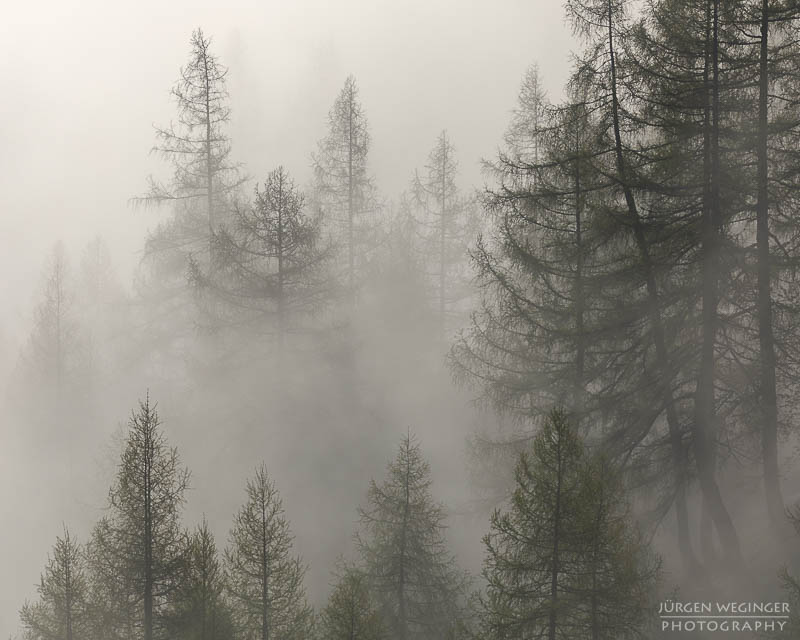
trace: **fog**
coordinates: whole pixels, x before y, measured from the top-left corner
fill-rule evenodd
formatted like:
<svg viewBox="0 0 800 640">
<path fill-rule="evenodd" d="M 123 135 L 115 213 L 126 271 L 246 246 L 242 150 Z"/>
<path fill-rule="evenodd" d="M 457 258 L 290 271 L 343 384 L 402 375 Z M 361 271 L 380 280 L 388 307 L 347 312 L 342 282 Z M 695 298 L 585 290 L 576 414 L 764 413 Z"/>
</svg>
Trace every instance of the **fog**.
<svg viewBox="0 0 800 640">
<path fill-rule="evenodd" d="M 7 380 L 29 333 L 47 254 L 60 239 L 76 271 L 84 245 L 99 234 L 108 244 L 119 283 L 129 291 L 147 231 L 169 216 L 169 209 L 134 209 L 128 200 L 145 192 L 147 175 L 168 176 L 170 167 L 149 152 L 154 142 L 153 124 L 174 120 L 174 105 L 169 92 L 187 58 L 189 35 L 199 25 L 212 40 L 215 53 L 229 68 L 232 152 L 253 182 L 281 163 L 304 185 L 310 178 L 311 153 L 326 130 L 328 110 L 348 73 L 357 77 L 373 140 L 369 167 L 384 198 L 393 199 L 408 186 L 414 168 L 422 166 L 437 134 L 446 127 L 457 148 L 462 189 L 481 187 L 480 159 L 495 154 L 525 68 L 535 60 L 547 66 L 553 92 L 559 93 L 560 71 L 567 68 L 570 43 L 559 5 L 514 1 L 502 7 L 475 2 L 348 2 L 232 3 L 145 2 L 125 6 L 91 1 L 78 3 L 20 3 L 6 7 L 0 30 L 3 52 L 0 73 L 4 98 L 0 107 L 0 175 L 2 199 L 0 268 L 5 273 L 0 321 L 0 369 Z M 158 403 L 167 436 L 193 474 L 185 519 L 192 524 L 205 512 L 223 547 L 233 513 L 243 499 L 244 482 L 261 459 L 273 468 L 303 555 L 310 565 L 309 584 L 313 602 L 323 601 L 336 556 L 346 553 L 369 477 L 380 477 L 406 427 L 416 430 L 433 465 L 436 497 L 458 506 L 466 501 L 465 443 L 476 423 L 466 395 L 452 389 L 442 349 L 424 365 L 434 373 L 421 382 L 413 373 L 418 363 L 396 362 L 394 379 L 373 379 L 368 402 L 375 423 L 351 425 L 347 441 L 330 426 L 349 420 L 303 400 L 288 403 L 269 425 L 248 414 L 220 416 L 219 428 L 197 431 L 172 394 L 137 376 L 112 386 L 117 397 L 102 399 L 100 417 L 68 423 L 82 433 L 32 434 L 23 419 L 2 418 L 2 555 L 0 559 L 0 638 L 18 629 L 18 610 L 32 596 L 49 547 L 65 522 L 84 540 L 103 508 L 116 463 L 115 436 L 147 389 Z M 475 552 L 479 532 L 455 536 L 463 551 Z M 377 358 L 397 360 L 403 346 L 367 355 L 367 367 Z"/>
<path fill-rule="evenodd" d="M 447 637 L 502 636 L 489 600 L 477 600 L 496 565 L 483 536 L 508 534 L 513 522 L 557 519 L 544 491 L 519 521 L 492 519 L 493 509 L 525 509 L 506 497 L 527 480 L 518 454 L 528 451 L 533 485 L 548 475 L 547 443 L 575 438 L 575 472 L 563 531 L 573 564 L 607 562 L 622 596 L 603 613 L 611 626 L 653 622 L 662 600 L 800 600 L 778 573 L 800 569 L 796 532 L 786 520 L 800 500 L 795 399 L 800 377 L 797 207 L 800 170 L 791 150 L 800 144 L 800 117 L 787 108 L 780 127 L 755 126 L 749 117 L 777 118 L 758 89 L 772 83 L 788 104 L 800 104 L 794 69 L 800 50 L 791 38 L 777 39 L 775 68 L 759 65 L 755 1 L 720 17 L 721 45 L 741 56 L 711 60 L 711 28 L 694 33 L 701 3 L 688 0 L 674 16 L 667 1 L 616 3 L 520 0 L 490 3 L 469 0 L 236 2 L 105 3 L 16 3 L 0 22 L 0 268 L 5 275 L 0 332 L 0 638 L 25 639 L 20 608 L 42 596 L 37 590 L 55 541 L 67 529 L 84 545 L 92 598 L 109 586 L 98 577 L 98 520 L 115 513 L 108 490 L 123 476 L 130 418 L 147 398 L 157 409 L 164 437 L 191 475 L 178 522 L 189 531 L 205 519 L 221 554 L 234 546 L 232 528 L 262 462 L 281 497 L 315 617 L 325 610 L 347 564 L 380 583 L 365 544 L 369 510 L 414 442 L 430 467 L 433 520 L 428 535 L 443 535 L 440 592 L 454 591 Z M 433 612 L 415 633 L 387 599 L 378 603 L 391 640 L 445 637 Z M 203 116 L 179 79 L 205 45 L 211 50 Z M 569 599 L 587 590 L 581 570 L 558 566 L 558 546 L 547 566 L 565 582 Z M 221 598 L 239 627 L 230 637 L 250 637 L 228 574 Z M 209 99 L 214 58 L 225 69 L 222 93 Z M 155 604 L 164 621 L 176 606 L 171 591 Z"/>
</svg>

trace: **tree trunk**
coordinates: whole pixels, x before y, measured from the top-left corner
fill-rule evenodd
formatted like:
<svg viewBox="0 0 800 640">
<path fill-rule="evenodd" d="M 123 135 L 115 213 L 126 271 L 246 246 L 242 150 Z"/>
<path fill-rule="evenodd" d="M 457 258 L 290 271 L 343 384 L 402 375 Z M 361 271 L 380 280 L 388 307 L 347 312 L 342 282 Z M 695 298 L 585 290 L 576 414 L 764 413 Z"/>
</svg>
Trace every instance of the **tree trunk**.
<svg viewBox="0 0 800 640">
<path fill-rule="evenodd" d="M 410 502 L 409 488 L 410 482 L 410 461 L 406 458 L 405 497 L 400 546 L 400 571 L 398 588 L 400 628 L 400 635 L 399 640 L 407 640 L 408 636 L 407 604 L 406 603 L 406 577 L 405 573 L 406 569 L 406 532 L 408 525 Z"/>
<path fill-rule="evenodd" d="M 283 220 L 284 206 L 283 187 L 284 177 L 282 171 L 279 176 L 278 210 L 277 247 L 277 267 L 278 285 L 277 300 L 278 310 L 279 353 L 282 359 L 284 350 L 286 327 L 286 316 L 284 286 L 284 237 Z"/>
<path fill-rule="evenodd" d="M 559 549 L 561 530 L 560 524 L 561 514 L 561 506 L 562 477 L 564 473 L 562 455 L 562 439 L 563 433 L 559 433 L 558 438 L 557 453 L 558 457 L 557 468 L 556 500 L 554 509 L 553 540 L 550 593 L 550 608 L 548 624 L 548 640 L 556 640 L 557 624 L 557 607 L 559 591 L 559 583 L 558 579 L 560 570 Z"/>
<path fill-rule="evenodd" d="M 446 268 L 447 264 L 446 249 L 446 199 L 447 177 L 447 139 L 443 137 L 442 142 L 442 165 L 441 169 L 442 173 L 441 186 L 442 190 L 440 219 L 440 253 L 439 296 L 439 308 L 442 340 L 446 338 L 446 324 L 445 320 L 446 300 Z"/>
<path fill-rule="evenodd" d="M 583 411 L 584 371 L 585 367 L 584 304 L 582 227 L 583 199 L 581 183 L 581 169 L 580 165 L 582 125 L 576 125 L 574 181 L 575 195 L 575 236 L 577 259 L 574 288 L 576 333 L 577 341 L 575 371 L 575 404 L 579 421 Z"/>
<path fill-rule="evenodd" d="M 348 243 L 348 278 L 350 289 L 351 301 L 354 302 L 355 298 L 355 265 L 354 244 L 355 240 L 354 225 L 354 188 L 353 163 L 353 96 L 352 89 L 348 99 L 348 219 L 347 223 Z"/>
<path fill-rule="evenodd" d="M 672 457 L 675 487 L 675 504 L 679 548 L 685 567 L 693 572 L 699 564 L 692 548 L 689 530 L 689 519 L 686 501 L 687 459 L 682 440 L 680 426 L 671 386 L 672 376 L 661 313 L 661 305 L 650 251 L 633 191 L 628 180 L 621 138 L 613 28 L 613 4 L 608 0 L 608 39 L 611 75 L 612 115 L 617 170 L 625 199 L 644 273 L 649 306 L 649 317 L 661 381 L 662 395 L 667 422 Z"/>
<path fill-rule="evenodd" d="M 213 187 L 212 148 L 212 136 L 210 108 L 211 110 L 210 83 L 207 52 L 204 44 L 203 52 L 205 95 L 206 141 L 205 139 L 206 163 L 207 215 L 208 219 L 209 237 L 209 272 L 213 272 L 213 238 L 215 219 L 214 219 L 213 196 Z"/>
<path fill-rule="evenodd" d="M 73 622 L 72 618 L 73 598 L 72 571 L 71 563 L 72 555 L 69 536 L 65 535 L 66 543 L 66 550 L 64 571 L 65 573 L 65 618 L 66 636 L 65 640 L 73 640 Z"/>
<path fill-rule="evenodd" d="M 778 528 L 785 523 L 784 504 L 780 485 L 777 452 L 778 419 L 776 381 L 776 362 L 771 307 L 770 272 L 768 176 L 768 70 L 769 0 L 762 0 L 761 15 L 761 32 L 759 70 L 759 98 L 757 140 L 757 161 L 758 165 L 757 186 L 757 240 L 758 314 L 761 375 L 761 406 L 763 414 L 762 439 L 762 450 L 764 485 L 768 515 L 773 528 Z"/>
<path fill-rule="evenodd" d="M 152 467 L 154 451 L 152 418 L 148 408 L 146 416 L 147 424 L 144 445 L 144 523 L 144 582 L 144 640 L 153 640 L 153 558 L 153 525 L 152 502 Z"/>
<path fill-rule="evenodd" d="M 703 496 L 703 504 L 714 524 L 724 551 L 730 560 L 740 565 L 742 560 L 738 535 L 720 493 L 715 472 L 716 411 L 715 402 L 715 345 L 717 328 L 719 260 L 721 226 L 719 126 L 719 0 L 710 0 L 712 7 L 707 7 L 707 34 L 705 76 L 707 94 L 710 83 L 711 105 L 706 104 L 704 120 L 704 173 L 706 177 L 706 192 L 704 200 L 701 278 L 702 282 L 702 338 L 700 370 L 696 390 L 693 440 L 699 482 Z M 709 64 L 711 68 L 711 76 L 709 84 Z"/>
<path fill-rule="evenodd" d="M 262 566 L 262 603 L 262 632 L 261 636 L 262 640 L 269 640 L 270 636 L 269 621 L 269 598 L 268 594 L 269 578 L 269 567 L 267 545 L 267 535 L 266 528 L 267 524 L 266 509 L 263 494 L 261 498 L 262 532 L 262 552 L 261 556 Z"/>
</svg>

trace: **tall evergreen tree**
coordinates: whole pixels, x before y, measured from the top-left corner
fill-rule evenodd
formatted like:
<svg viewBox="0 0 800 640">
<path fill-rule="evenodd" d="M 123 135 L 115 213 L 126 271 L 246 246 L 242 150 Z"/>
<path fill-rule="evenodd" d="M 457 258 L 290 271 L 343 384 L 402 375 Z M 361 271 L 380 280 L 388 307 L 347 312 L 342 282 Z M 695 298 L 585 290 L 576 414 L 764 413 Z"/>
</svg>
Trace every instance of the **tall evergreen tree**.
<svg viewBox="0 0 800 640">
<path fill-rule="evenodd" d="M 230 160 L 230 141 L 224 129 L 230 120 L 229 98 L 226 85 L 228 70 L 211 51 L 211 40 L 199 28 L 193 31 L 190 42 L 191 48 L 188 64 L 180 70 L 180 77 L 172 90 L 178 113 L 178 124 L 156 128 L 157 143 L 153 149 L 172 163 L 174 173 L 169 183 L 160 183 L 151 177 L 149 192 L 135 201 L 147 204 L 176 203 L 174 219 L 149 239 L 148 246 L 151 251 L 167 250 L 198 253 L 206 249 L 205 254 L 210 259 L 213 232 L 228 219 L 231 197 L 243 180 L 239 173 L 239 167 Z"/>
<path fill-rule="evenodd" d="M 359 98 L 359 91 L 355 78 L 351 75 L 346 80 L 328 115 L 329 133 L 319 143 L 317 153 L 313 155 L 316 195 L 325 218 L 333 227 L 333 235 L 342 252 L 342 273 L 352 296 L 363 279 L 365 270 L 377 240 L 377 217 L 379 206 L 373 180 L 368 171 L 368 157 L 371 141 L 365 114 Z"/>
<path fill-rule="evenodd" d="M 456 183 L 458 168 L 454 147 L 446 131 L 442 131 L 429 155 L 424 173 L 415 172 L 411 189 L 416 211 L 412 213 L 416 227 L 417 243 L 421 246 L 423 263 L 428 276 L 433 283 L 435 305 L 443 331 L 448 327 L 448 319 L 468 293 L 468 248 L 477 233 L 477 224 L 474 200 L 461 193 Z"/>
<path fill-rule="evenodd" d="M 179 524 L 190 472 L 181 466 L 177 450 L 168 446 L 155 408 L 148 396 L 130 418 L 128 437 L 123 450 L 116 480 L 109 492 L 109 514 L 101 519 L 95 527 L 89 544 L 89 562 L 93 584 L 93 597 L 100 610 L 100 626 L 109 637 L 124 637 L 151 640 L 164 637 L 165 615 L 185 569 L 186 555 L 186 535 Z"/>
<path fill-rule="evenodd" d="M 434 502 L 430 490 L 430 468 L 422 456 L 419 445 L 409 433 L 401 442 L 395 460 L 388 464 L 386 479 L 380 484 L 372 481 L 368 493 L 366 506 L 360 509 L 361 529 L 357 536 L 357 542 L 370 583 L 381 605 L 382 614 L 389 633 L 400 640 L 431 640 L 452 635 L 461 618 L 467 580 L 459 571 L 444 539 L 445 515 L 444 508 Z"/>
<path fill-rule="evenodd" d="M 594 639 L 641 636 L 645 615 L 650 605 L 657 567 L 648 556 L 644 542 L 635 532 L 623 507 L 621 488 L 604 463 L 590 459 L 578 435 L 570 426 L 565 412 L 553 411 L 534 440 L 530 452 L 522 453 L 516 471 L 516 487 L 507 510 L 493 513 L 490 533 L 485 536 L 486 554 L 483 573 L 488 583 L 480 614 L 482 638 L 516 638 L 539 637 L 549 639 L 585 637 Z"/>
<path fill-rule="evenodd" d="M 521 109 L 531 110 L 530 121 L 539 123 L 536 144 L 530 142 L 540 155 L 537 162 L 513 147 L 502 154 L 491 168 L 499 183 L 483 199 L 492 224 L 491 234 L 480 238 L 472 254 L 482 299 L 469 327 L 455 343 L 451 359 L 458 379 L 480 383 L 482 396 L 497 409 L 518 419 L 541 415 L 554 402 L 565 403 L 582 414 L 586 399 L 586 386 L 600 367 L 590 352 L 588 311 L 604 290 L 591 284 L 605 258 L 603 246 L 592 245 L 585 239 L 588 220 L 597 213 L 586 201 L 596 188 L 597 175 L 587 170 L 593 139 L 593 115 L 582 100 L 558 106 L 521 104 Z"/>
<path fill-rule="evenodd" d="M 307 602 L 303 581 L 306 569 L 300 557 L 292 555 L 292 536 L 277 489 L 269 477 L 265 466 L 261 465 L 246 486 L 247 500 L 237 514 L 230 535 L 230 545 L 225 554 L 226 571 L 229 579 L 228 587 L 238 632 L 245 637 L 266 640 L 306 640 L 313 626 L 312 611 Z"/>
</svg>

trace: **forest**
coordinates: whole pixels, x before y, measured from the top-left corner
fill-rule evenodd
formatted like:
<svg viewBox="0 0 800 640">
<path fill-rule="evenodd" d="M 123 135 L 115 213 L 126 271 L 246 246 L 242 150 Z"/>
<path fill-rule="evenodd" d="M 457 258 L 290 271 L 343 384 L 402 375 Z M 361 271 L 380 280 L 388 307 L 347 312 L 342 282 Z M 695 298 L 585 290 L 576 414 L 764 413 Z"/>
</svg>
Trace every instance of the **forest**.
<svg viewBox="0 0 800 640">
<path fill-rule="evenodd" d="M 386 193 L 374 177 L 371 152 L 379 136 L 355 75 L 342 77 L 338 93 L 316 108 L 327 133 L 307 152 L 310 180 L 279 164 L 256 176 L 238 159 L 231 69 L 217 49 L 212 24 L 190 32 L 169 96 L 173 116 L 129 154 L 150 154 L 163 172 L 141 178 L 142 189 L 129 197 L 129 217 L 157 211 L 131 282 L 121 279 L 110 245 L 99 235 L 76 257 L 60 241 L 45 255 L 26 340 L 14 355 L 0 405 L 0 418 L 15 435 L 4 456 L 9 478 L 31 465 L 35 491 L 49 492 L 73 521 L 55 522 L 35 500 L 24 506 L 51 538 L 50 548 L 33 548 L 41 574 L 36 585 L 18 584 L 12 640 L 609 640 L 715 637 L 727 631 L 748 638 L 800 638 L 800 484 L 796 398 L 800 372 L 800 3 L 789 0 L 565 0 L 562 9 L 575 46 L 561 97 L 550 98 L 542 80 L 548 71 L 531 60 L 494 156 L 480 160 L 485 184 L 464 184 L 461 142 L 445 128 L 413 155 L 401 193 Z M 782 603 L 775 616 L 668 616 L 696 603 Z"/>
</svg>

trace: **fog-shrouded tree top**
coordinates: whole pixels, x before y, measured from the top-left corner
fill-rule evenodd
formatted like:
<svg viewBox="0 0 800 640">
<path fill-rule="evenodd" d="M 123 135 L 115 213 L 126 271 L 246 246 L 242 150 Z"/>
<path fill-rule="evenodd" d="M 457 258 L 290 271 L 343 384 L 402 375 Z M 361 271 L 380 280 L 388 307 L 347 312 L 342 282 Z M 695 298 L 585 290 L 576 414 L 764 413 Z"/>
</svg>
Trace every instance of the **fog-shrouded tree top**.
<svg viewBox="0 0 800 640">
<path fill-rule="evenodd" d="M 269 173 L 263 185 L 256 185 L 252 204 L 237 207 L 231 223 L 214 233 L 215 264 L 210 274 L 204 273 L 196 261 L 192 262 L 192 277 L 202 292 L 208 292 L 222 304 L 221 313 L 231 315 L 231 322 L 238 325 L 245 323 L 255 325 L 261 332 L 277 334 L 281 343 L 288 331 L 300 331 L 302 322 L 321 310 L 332 295 L 331 283 L 327 273 L 330 249 L 323 244 L 319 218 L 306 215 L 305 197 L 282 165 Z"/>
<path fill-rule="evenodd" d="M 361 527 L 356 539 L 369 582 L 381 607 L 381 613 L 390 637 L 402 640 L 429 640 L 454 637 L 463 618 L 467 582 L 450 552 L 444 535 L 446 514 L 442 506 L 434 501 L 430 489 L 431 482 L 429 465 L 423 458 L 419 444 L 410 432 L 401 440 L 396 458 L 388 464 L 386 477 L 382 483 L 371 482 L 365 506 L 359 509 Z"/>
<path fill-rule="evenodd" d="M 63 243 L 57 242 L 48 256 L 43 269 L 41 290 L 33 312 L 32 326 L 27 342 L 21 350 L 16 372 L 11 381 L 14 394 L 11 399 L 13 403 L 22 403 L 24 410 L 39 413 L 50 407 L 60 411 L 68 403 L 73 404 L 84 395 L 89 369 L 89 354 L 86 331 L 81 320 L 77 288 L 68 257 Z"/>
<path fill-rule="evenodd" d="M 540 71 L 538 65 L 532 64 L 526 71 L 520 86 L 516 106 L 512 111 L 511 120 L 504 136 L 506 151 L 519 167 L 526 163 L 533 166 L 539 162 L 540 154 L 542 129 L 545 125 L 546 119 L 547 98 L 542 83 Z M 526 172 L 521 172 L 522 177 L 526 176 Z"/>
<path fill-rule="evenodd" d="M 58 537 L 37 588 L 39 599 L 33 603 L 26 603 L 21 610 L 20 617 L 24 628 L 23 639 L 28 640 L 79 640 L 89 637 L 92 629 L 88 579 L 84 551 L 65 526 L 63 535 Z"/>
<path fill-rule="evenodd" d="M 411 184 L 411 202 L 410 213 L 416 237 L 415 241 L 421 251 L 421 258 L 433 292 L 432 298 L 444 332 L 453 322 L 459 308 L 463 313 L 463 302 L 470 293 L 469 283 L 471 279 L 468 251 L 478 233 L 477 208 L 475 199 L 461 192 L 457 185 L 458 165 L 455 148 L 447 132 L 442 130 L 430 152 L 423 172 L 416 171 Z"/>
<path fill-rule="evenodd" d="M 303 582 L 306 570 L 301 558 L 293 554 L 293 538 L 288 521 L 285 516 L 282 502 L 274 483 L 268 475 L 266 466 L 262 464 L 246 485 L 247 500 L 236 515 L 225 554 L 225 563 L 228 580 L 228 591 L 233 609 L 236 628 L 241 637 L 265 640 L 306 640 L 313 629 L 313 612 L 307 601 Z"/>
<path fill-rule="evenodd" d="M 132 412 L 127 439 L 121 456 L 116 479 L 109 492 L 109 513 L 96 524 L 88 548 L 92 576 L 92 597 L 98 609 L 98 623 L 108 637 L 130 637 L 152 640 L 163 637 L 165 617 L 184 571 L 187 557 L 187 536 L 180 524 L 180 516 L 189 482 L 189 471 L 182 466 L 176 449 L 169 446 L 163 433 L 156 409 L 148 395 L 137 411 Z"/>
<path fill-rule="evenodd" d="M 226 85 L 228 70 L 211 50 L 212 41 L 199 27 L 191 34 L 189 58 L 171 92 L 177 106 L 177 121 L 156 129 L 157 142 L 153 150 L 171 163 L 174 173 L 168 182 L 159 182 L 151 177 L 149 192 L 134 201 L 146 204 L 174 203 L 172 220 L 158 229 L 148 240 L 148 251 L 177 250 L 183 253 L 203 254 L 206 260 L 210 259 L 211 239 L 214 230 L 228 220 L 233 194 L 244 180 L 239 171 L 239 165 L 230 160 L 231 145 L 226 130 L 230 117 L 229 97 Z"/>
<path fill-rule="evenodd" d="M 355 77 L 351 75 L 347 78 L 328 115 L 328 134 L 319 142 L 317 151 L 313 156 L 313 163 L 317 204 L 330 227 L 340 253 L 340 266 L 343 278 L 353 295 L 364 277 L 364 273 L 377 243 L 379 205 L 373 179 L 369 173 L 368 158 L 371 141 L 366 115 L 359 99 L 359 91 Z"/>
</svg>

